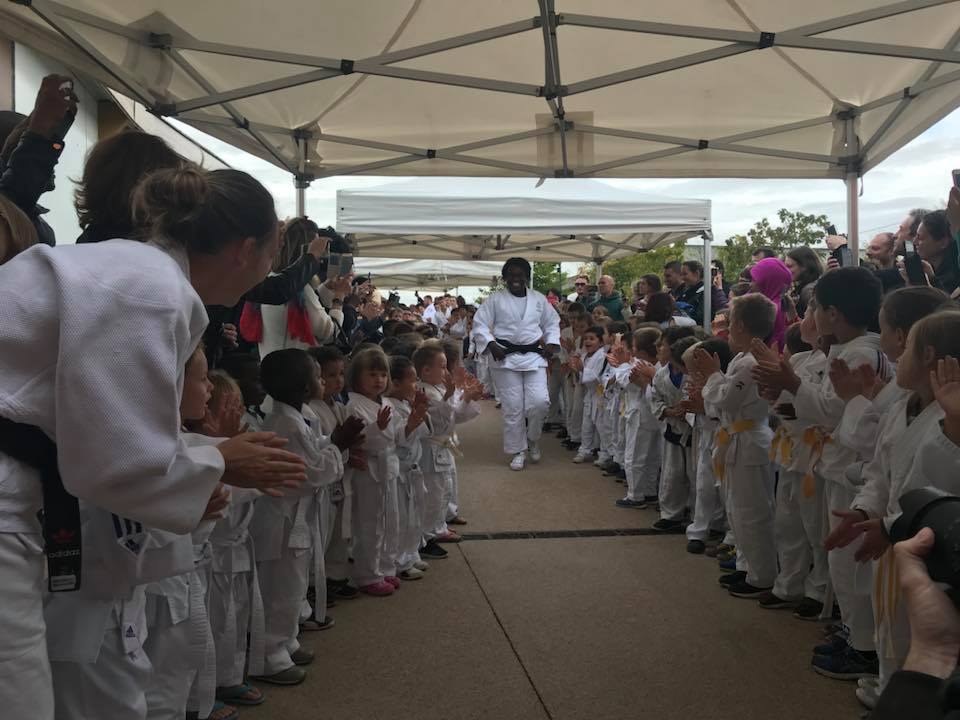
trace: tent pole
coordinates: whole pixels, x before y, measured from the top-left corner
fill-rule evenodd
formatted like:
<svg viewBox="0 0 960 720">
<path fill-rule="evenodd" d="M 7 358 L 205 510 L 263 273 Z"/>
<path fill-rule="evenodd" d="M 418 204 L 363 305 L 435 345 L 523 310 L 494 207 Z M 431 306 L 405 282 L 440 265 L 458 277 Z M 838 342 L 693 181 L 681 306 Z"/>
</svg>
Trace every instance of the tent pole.
<svg viewBox="0 0 960 720">
<path fill-rule="evenodd" d="M 846 175 L 845 180 L 847 195 L 846 201 L 847 221 L 848 245 L 854 260 L 855 264 L 859 265 L 859 214 L 858 191 L 858 182 L 859 178 L 857 172 L 851 172 Z"/>
<path fill-rule="evenodd" d="M 703 242 L 703 283 L 704 297 L 703 304 L 704 312 L 703 325 L 705 330 L 709 333 L 711 329 L 712 321 L 712 274 L 711 270 L 712 256 L 712 231 L 707 231 L 702 234 Z"/>
<path fill-rule="evenodd" d="M 296 199 L 296 215 L 303 218 L 306 214 L 306 189 L 310 182 L 305 180 L 301 177 L 295 177 Z"/>
</svg>

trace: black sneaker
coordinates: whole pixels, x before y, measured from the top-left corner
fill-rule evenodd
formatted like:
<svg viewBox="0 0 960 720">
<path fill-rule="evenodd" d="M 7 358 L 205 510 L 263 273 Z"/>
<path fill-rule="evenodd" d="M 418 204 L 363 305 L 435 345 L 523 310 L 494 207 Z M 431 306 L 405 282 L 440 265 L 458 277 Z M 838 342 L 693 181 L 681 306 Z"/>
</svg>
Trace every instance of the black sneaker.
<svg viewBox="0 0 960 720">
<path fill-rule="evenodd" d="M 327 579 L 327 586 L 328 606 L 331 598 L 339 600 L 348 600 L 353 599 L 359 596 L 359 589 L 349 584 L 349 579 Z"/>
<path fill-rule="evenodd" d="M 708 534 L 708 542 L 716 542 L 718 543 L 722 541 L 726 534 L 724 531 L 710 530 Z"/>
<path fill-rule="evenodd" d="M 721 576 L 718 581 L 723 587 L 729 587 L 741 582 L 745 582 L 746 576 L 747 575 L 746 571 L 735 571 Z"/>
<path fill-rule="evenodd" d="M 689 540 L 686 547 L 686 552 L 693 554 L 703 554 L 706 549 L 706 545 L 704 541 L 693 539 L 695 540 Z"/>
<path fill-rule="evenodd" d="M 667 534 L 678 534 L 683 532 L 683 522 L 680 520 L 661 519 L 653 524 L 652 528 L 655 532 Z"/>
<path fill-rule="evenodd" d="M 761 596 L 758 603 L 761 608 L 766 609 L 789 609 L 795 607 L 798 603 L 781 598 L 770 591 Z"/>
<path fill-rule="evenodd" d="M 555 437 L 562 440 L 568 438 L 568 433 L 566 429 L 562 428 L 556 433 Z"/>
<path fill-rule="evenodd" d="M 813 670 L 819 674 L 835 679 L 850 680 L 873 677 L 879 674 L 878 658 L 876 652 L 868 651 L 858 651 L 847 645 L 843 650 L 833 655 L 814 655 L 812 662 Z"/>
<path fill-rule="evenodd" d="M 604 472 L 604 476 L 616 476 L 620 473 L 621 469 L 620 465 L 614 461 L 611 461 L 601 466 L 601 468 Z"/>
<path fill-rule="evenodd" d="M 618 508 L 643 509 L 647 507 L 646 503 L 642 501 L 631 500 L 626 498 L 616 500 L 615 504 Z"/>
<path fill-rule="evenodd" d="M 796 606 L 793 615 L 797 619 L 809 621 L 814 621 L 818 620 L 823 609 L 823 603 L 812 598 L 806 597 Z"/>
<path fill-rule="evenodd" d="M 815 655 L 828 657 L 842 653 L 849 645 L 846 635 L 839 633 L 831 637 L 826 643 L 818 645 L 813 648 L 813 654 Z"/>
<path fill-rule="evenodd" d="M 448 555 L 448 551 L 441 547 L 435 540 L 431 539 L 426 544 L 420 551 L 419 555 L 432 559 L 445 559 Z"/>
<path fill-rule="evenodd" d="M 625 481 L 626 479 L 626 473 L 625 469 L 621 468 L 618 472 L 617 474 L 618 480 L 622 480 Z"/>
<path fill-rule="evenodd" d="M 768 587 L 764 588 L 753 586 L 744 579 L 743 581 L 727 586 L 731 595 L 735 597 L 747 599 L 759 599 L 772 589 Z"/>
</svg>

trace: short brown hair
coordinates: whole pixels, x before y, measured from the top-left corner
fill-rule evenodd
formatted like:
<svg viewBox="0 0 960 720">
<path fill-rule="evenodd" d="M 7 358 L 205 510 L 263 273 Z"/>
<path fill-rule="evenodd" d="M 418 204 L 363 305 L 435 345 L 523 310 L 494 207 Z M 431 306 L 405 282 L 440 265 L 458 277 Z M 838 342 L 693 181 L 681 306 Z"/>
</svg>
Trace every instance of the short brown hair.
<svg viewBox="0 0 960 720">
<path fill-rule="evenodd" d="M 652 357 L 656 357 L 657 353 L 657 344 L 660 339 L 661 333 L 659 328 L 644 327 L 646 328 L 637 328 L 633 333 L 633 344 L 635 352 L 643 352 Z"/>
<path fill-rule="evenodd" d="M 774 329 L 777 313 L 777 306 L 765 296 L 759 293 L 749 293 L 734 299 L 731 304 L 730 323 L 740 323 L 751 336 L 765 340 L 770 336 Z"/>
<path fill-rule="evenodd" d="M 422 374 L 422 370 L 426 367 L 433 364 L 439 355 L 445 355 L 444 349 L 440 343 L 436 341 L 425 341 L 421 346 L 414 351 L 412 358 L 418 376 Z"/>
<path fill-rule="evenodd" d="M 349 390 L 357 392 L 357 382 L 362 372 L 369 370 L 381 370 L 387 374 L 388 380 L 388 386 L 385 392 L 389 391 L 390 364 L 387 356 L 379 346 L 372 345 L 357 352 L 351 359 L 346 372 L 346 385 Z"/>
</svg>

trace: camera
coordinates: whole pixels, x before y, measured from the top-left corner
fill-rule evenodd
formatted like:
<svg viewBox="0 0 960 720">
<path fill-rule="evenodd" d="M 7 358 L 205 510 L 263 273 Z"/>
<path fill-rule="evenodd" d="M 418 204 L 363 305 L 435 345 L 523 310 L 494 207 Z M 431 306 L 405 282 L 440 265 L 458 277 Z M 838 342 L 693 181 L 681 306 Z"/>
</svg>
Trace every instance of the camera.
<svg viewBox="0 0 960 720">
<path fill-rule="evenodd" d="M 932 580 L 948 584 L 955 589 L 960 589 L 960 497 L 950 495 L 932 486 L 909 491 L 900 498 L 902 514 L 894 523 L 889 531 L 892 544 L 909 539 L 925 527 L 931 528 L 935 536 L 934 546 L 925 559 L 927 570 Z"/>
<path fill-rule="evenodd" d="M 322 281 L 330 277 L 340 277 L 349 274 L 353 267 L 353 249 L 348 241 L 330 226 L 318 229 L 319 235 L 328 239 L 328 253 L 326 257 L 320 260 L 320 268 L 317 274 Z"/>
</svg>

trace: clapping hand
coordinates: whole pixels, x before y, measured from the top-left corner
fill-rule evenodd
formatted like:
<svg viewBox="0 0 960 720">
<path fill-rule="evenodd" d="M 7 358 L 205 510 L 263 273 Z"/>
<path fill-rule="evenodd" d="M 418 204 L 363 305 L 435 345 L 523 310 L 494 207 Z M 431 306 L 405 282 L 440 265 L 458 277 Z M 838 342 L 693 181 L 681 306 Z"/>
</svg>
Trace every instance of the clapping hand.
<svg viewBox="0 0 960 720">
<path fill-rule="evenodd" d="M 855 554 L 855 560 L 859 562 L 865 562 L 878 559 L 886 552 L 890 545 L 890 541 L 883 528 L 882 519 L 871 519 L 859 523 L 855 526 L 863 532 L 863 541 Z"/>
<path fill-rule="evenodd" d="M 858 538 L 865 531 L 860 526 L 865 520 L 865 514 L 858 510 L 833 510 L 832 515 L 840 519 L 836 526 L 828 535 L 824 541 L 824 549 L 828 551 L 846 547 Z"/>
<path fill-rule="evenodd" d="M 630 377 L 631 382 L 642 387 L 647 387 L 651 382 L 656 373 L 656 368 L 648 362 L 643 361 L 633 366 L 631 370 Z"/>
<path fill-rule="evenodd" d="M 778 363 L 780 360 L 780 355 L 772 348 L 758 338 L 754 338 L 750 344 L 750 352 L 754 357 L 758 363 Z"/>
<path fill-rule="evenodd" d="M 934 397 L 946 415 L 953 418 L 960 417 L 960 365 L 957 358 L 950 356 L 938 360 L 936 369 L 930 372 L 930 379 Z"/>
<path fill-rule="evenodd" d="M 392 411 L 390 404 L 384 404 L 379 411 L 377 417 L 377 426 L 381 431 L 386 430 L 390 422 Z"/>
<path fill-rule="evenodd" d="M 878 383 L 878 376 L 871 366 L 866 364 L 860 366 L 852 371 L 845 361 L 839 358 L 834 358 L 831 362 L 830 368 L 828 373 L 836 395 L 847 402 L 860 394 L 871 400 L 883 385 L 882 381 Z"/>
<path fill-rule="evenodd" d="M 751 352 L 758 362 L 751 372 L 753 379 L 764 388 L 777 395 L 785 390 L 794 394 L 799 387 L 801 381 L 788 361 L 779 356 L 771 349 L 755 338 L 751 345 Z"/>
<path fill-rule="evenodd" d="M 694 349 L 691 361 L 691 370 L 708 380 L 713 374 L 721 372 L 721 363 L 718 355 L 709 353 L 700 346 Z"/>
<path fill-rule="evenodd" d="M 332 443 L 342 450 L 344 450 L 362 446 L 365 437 L 363 434 L 364 424 L 363 420 L 354 416 L 349 416 L 344 422 L 338 425 L 332 432 L 330 438 Z"/>
<path fill-rule="evenodd" d="M 218 483 L 209 500 L 202 518 L 204 520 L 217 520 L 224 516 L 224 511 L 229 504 L 230 496 L 230 491 L 222 483 Z"/>
<path fill-rule="evenodd" d="M 454 380 L 450 373 L 446 370 L 444 370 L 443 379 L 443 384 L 445 388 L 444 400 L 450 399 L 454 394 L 456 390 L 456 385 Z"/>
<path fill-rule="evenodd" d="M 246 488 L 257 489 L 266 494 L 276 497 L 282 496 L 282 488 L 298 489 L 306 480 L 303 458 L 297 455 L 281 449 L 287 444 L 287 440 L 271 432 L 242 433 L 215 446 L 224 458 L 225 470 L 222 480 L 225 484 Z"/>
</svg>

